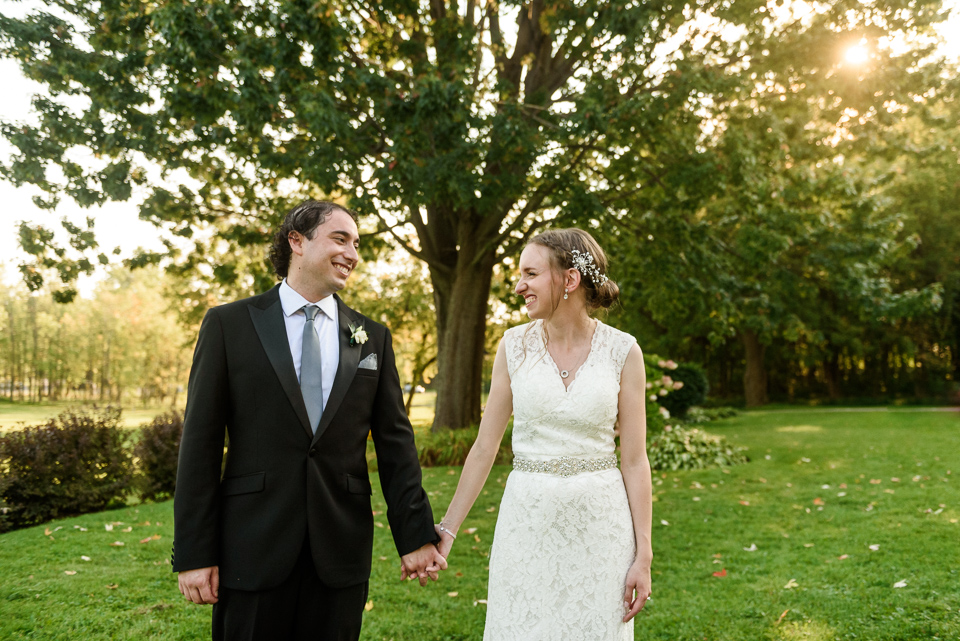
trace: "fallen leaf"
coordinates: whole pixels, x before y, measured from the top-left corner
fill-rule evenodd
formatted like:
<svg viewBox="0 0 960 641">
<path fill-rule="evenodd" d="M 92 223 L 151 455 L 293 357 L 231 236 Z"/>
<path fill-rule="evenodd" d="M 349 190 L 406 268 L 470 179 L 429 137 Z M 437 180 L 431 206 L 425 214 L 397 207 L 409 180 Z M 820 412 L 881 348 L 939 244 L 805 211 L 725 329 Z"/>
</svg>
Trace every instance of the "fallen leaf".
<svg viewBox="0 0 960 641">
<path fill-rule="evenodd" d="M 837 495 L 839 497 L 843 497 L 847 495 L 847 493 L 842 491 L 840 492 L 838 492 Z"/>
<path fill-rule="evenodd" d="M 496 507 L 494 506 L 492 506 L 488 508 L 487 507 L 486 512 L 491 513 L 495 512 L 496 511 Z"/>
<path fill-rule="evenodd" d="M 720 553 L 718 553 L 713 555 L 715 559 L 716 558 L 718 559 L 721 558 L 722 558 L 722 554 Z"/>
<path fill-rule="evenodd" d="M 106 524 L 104 524 L 105 530 L 109 532 L 110 531 L 112 531 L 114 526 L 112 524 L 108 523 Z"/>
<path fill-rule="evenodd" d="M 661 520 L 661 524 L 665 526 L 669 526 L 670 525 L 668 521 L 664 520 Z"/>
<path fill-rule="evenodd" d="M 821 489 L 827 490 L 825 489 L 830 489 L 830 485 L 829 484 L 825 484 L 821 486 Z"/>
<path fill-rule="evenodd" d="M 481 538 L 479 537 L 480 536 L 475 534 L 474 537 L 475 542 L 481 542 Z"/>
<path fill-rule="evenodd" d="M 841 483 L 839 486 L 840 489 L 847 489 L 847 484 L 845 483 Z"/>
<path fill-rule="evenodd" d="M 474 606 L 479 605 L 477 604 L 487 605 L 487 600 L 483 599 L 479 599 L 479 600 L 474 601 Z"/>
<path fill-rule="evenodd" d="M 449 597 L 457 597 L 459 593 L 455 591 L 453 592 L 448 592 L 447 595 Z"/>
<path fill-rule="evenodd" d="M 63 572 L 66 575 L 71 575 L 69 576 L 76 575 L 77 573 L 76 571 L 68 570 L 67 570 Z"/>
<path fill-rule="evenodd" d="M 472 534 L 476 532 L 477 530 L 476 526 L 471 528 L 467 528 L 466 530 L 463 531 L 467 534 Z"/>
<path fill-rule="evenodd" d="M 129 526 L 120 531 L 127 533 L 128 533 L 132 531 L 132 526 Z"/>
<path fill-rule="evenodd" d="M 894 477 L 890 478 L 891 482 L 900 482 L 900 478 Z"/>
<path fill-rule="evenodd" d="M 116 589 L 118 588 L 118 584 L 114 583 L 112 583 L 105 586 L 108 589 Z"/>
<path fill-rule="evenodd" d="M 889 489 L 884 489 L 884 492 L 890 494 L 894 494 L 895 492 L 895 490 L 891 489 L 887 488 Z"/>
<path fill-rule="evenodd" d="M 837 556 L 838 560 L 845 560 L 848 558 L 849 558 L 847 554 L 843 554 L 838 557 Z"/>
<path fill-rule="evenodd" d="M 788 609 L 787 609 L 780 615 L 775 624 L 775 625 L 779 625 L 785 617 L 790 610 Z"/>
<path fill-rule="evenodd" d="M 108 545 L 115 547 L 120 547 L 125 546 L 125 543 L 120 541 L 116 541 Z"/>
<path fill-rule="evenodd" d="M 745 551 L 750 552 L 756 551 L 758 549 L 755 543 L 752 543 L 750 547 L 746 547 L 742 549 Z"/>
<path fill-rule="evenodd" d="M 818 497 L 814 499 L 813 504 L 816 505 L 825 505 L 825 501 L 822 498 Z"/>
<path fill-rule="evenodd" d="M 716 577 L 721 578 L 726 577 L 727 573 L 726 569 L 724 568 L 719 571 L 713 573 L 713 576 Z"/>
<path fill-rule="evenodd" d="M 693 497 L 692 500 L 696 502 L 700 501 L 701 500 L 700 497 Z"/>
<path fill-rule="evenodd" d="M 374 607 L 374 603 L 372 600 L 367 602 L 366 603 L 363 610 L 368 612 L 371 611 Z"/>
<path fill-rule="evenodd" d="M 907 586 L 907 580 L 901 580 L 895 583 L 894 582 L 893 588 L 903 588 Z"/>
<path fill-rule="evenodd" d="M 88 556 L 83 555 L 79 558 L 81 558 L 81 560 L 88 562 L 92 559 Z"/>
<path fill-rule="evenodd" d="M 741 505 L 748 506 L 750 505 L 749 501 L 744 500 L 740 500 L 739 502 Z"/>
<path fill-rule="evenodd" d="M 792 589 L 798 587 L 799 587 L 799 585 L 796 581 L 796 580 L 792 578 L 787 583 L 784 587 L 784 589 Z"/>
<path fill-rule="evenodd" d="M 804 546 L 806 548 L 811 548 L 815 546 L 815 544 L 813 543 L 805 543 Z"/>
<path fill-rule="evenodd" d="M 149 536 L 141 540 L 140 541 L 141 544 L 149 543 L 151 541 L 158 540 L 162 537 L 158 534 L 153 534 L 155 535 Z"/>
<path fill-rule="evenodd" d="M 880 545 L 878 544 L 872 544 L 867 547 L 872 551 L 878 551 L 880 547 Z"/>
<path fill-rule="evenodd" d="M 767 479 L 760 477 L 758 480 L 762 483 L 767 483 Z"/>
<path fill-rule="evenodd" d="M 45 536 L 49 536 L 54 532 L 49 528 L 45 528 L 44 533 Z"/>
<path fill-rule="evenodd" d="M 868 482 L 871 484 L 879 484 L 883 481 L 880 479 L 872 479 Z"/>
<path fill-rule="evenodd" d="M 958 519 L 954 518 L 955 519 L 950 519 L 950 523 L 958 523 Z"/>
<path fill-rule="evenodd" d="M 463 573 L 459 571 L 454 575 L 457 577 L 463 577 Z"/>
</svg>

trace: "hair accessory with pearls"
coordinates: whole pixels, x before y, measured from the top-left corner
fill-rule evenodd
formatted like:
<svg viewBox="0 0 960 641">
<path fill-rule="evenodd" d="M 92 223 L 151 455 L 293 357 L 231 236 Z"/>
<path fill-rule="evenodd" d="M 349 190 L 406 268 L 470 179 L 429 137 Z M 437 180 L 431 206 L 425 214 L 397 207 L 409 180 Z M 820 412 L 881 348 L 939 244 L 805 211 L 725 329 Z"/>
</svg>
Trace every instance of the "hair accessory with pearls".
<svg viewBox="0 0 960 641">
<path fill-rule="evenodd" d="M 599 268 L 595 264 L 593 256 L 588 252 L 581 252 L 574 248 L 571 252 L 573 256 L 572 262 L 575 268 L 580 272 L 582 276 L 589 277 L 594 286 L 598 287 L 604 284 L 609 279 L 606 275 L 600 272 Z"/>
</svg>

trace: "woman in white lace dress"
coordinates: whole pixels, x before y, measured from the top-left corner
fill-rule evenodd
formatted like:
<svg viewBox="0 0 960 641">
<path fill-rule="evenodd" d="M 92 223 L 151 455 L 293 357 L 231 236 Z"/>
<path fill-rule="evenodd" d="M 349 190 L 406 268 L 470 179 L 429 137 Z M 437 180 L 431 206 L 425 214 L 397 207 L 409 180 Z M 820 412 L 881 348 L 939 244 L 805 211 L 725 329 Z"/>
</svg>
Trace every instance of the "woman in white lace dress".
<svg viewBox="0 0 960 641">
<path fill-rule="evenodd" d="M 619 292 L 607 275 L 607 259 L 591 235 L 579 229 L 549 230 L 534 238 L 521 254 L 517 294 L 522 296 L 532 322 L 507 331 L 496 354 L 490 393 L 477 438 L 466 461 L 456 493 L 438 529 L 441 554 L 447 555 L 461 526 L 489 474 L 511 413 L 514 417 L 513 437 L 514 467 L 505 488 L 491 551 L 485 641 L 633 640 L 633 618 L 651 595 L 651 476 L 645 446 L 645 378 L 641 351 L 632 337 L 591 318 L 591 312 L 612 305 Z M 619 424 L 622 461 L 618 470 L 613 431 Z"/>
</svg>

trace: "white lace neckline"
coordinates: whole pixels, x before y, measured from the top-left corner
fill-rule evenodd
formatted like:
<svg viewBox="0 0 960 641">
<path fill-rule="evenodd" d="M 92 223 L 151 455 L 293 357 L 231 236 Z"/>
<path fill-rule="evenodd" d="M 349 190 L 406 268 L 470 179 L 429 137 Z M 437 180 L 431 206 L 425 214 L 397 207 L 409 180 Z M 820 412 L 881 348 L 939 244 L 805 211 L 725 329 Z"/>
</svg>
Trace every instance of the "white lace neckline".
<svg viewBox="0 0 960 641">
<path fill-rule="evenodd" d="M 559 367 L 554 360 L 546 344 L 544 337 L 543 325 L 544 321 L 541 319 L 537 321 L 537 329 L 544 348 L 545 357 L 555 375 L 555 380 L 559 381 L 563 387 L 565 392 L 569 393 L 571 389 L 577 382 L 581 378 L 580 374 L 584 371 L 596 351 L 596 346 L 600 330 L 601 322 L 597 319 L 593 319 L 595 323 L 593 333 L 590 340 L 590 348 L 586 357 L 576 370 L 575 372 L 570 372 L 573 376 L 568 385 L 562 375 Z"/>
</svg>

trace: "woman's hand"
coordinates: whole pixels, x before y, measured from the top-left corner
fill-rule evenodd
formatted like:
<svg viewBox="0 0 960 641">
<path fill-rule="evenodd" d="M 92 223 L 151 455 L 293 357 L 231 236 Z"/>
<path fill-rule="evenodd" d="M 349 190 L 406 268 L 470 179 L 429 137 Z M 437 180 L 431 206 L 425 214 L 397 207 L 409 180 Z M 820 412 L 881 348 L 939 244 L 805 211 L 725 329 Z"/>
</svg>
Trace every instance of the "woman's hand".
<svg viewBox="0 0 960 641">
<path fill-rule="evenodd" d="M 455 535 L 445 528 L 442 530 L 440 524 L 436 524 L 435 527 L 437 533 L 441 540 L 437 545 L 437 547 L 440 553 L 445 559 L 448 557 L 453 545 L 455 539 Z"/>
<path fill-rule="evenodd" d="M 650 561 L 637 559 L 630 568 L 626 577 L 624 597 L 624 605 L 625 613 L 623 621 L 628 622 L 641 611 L 646 602 L 651 596 L 651 578 Z"/>
</svg>

